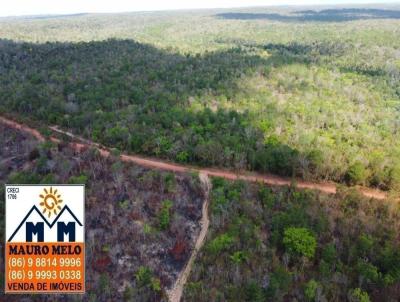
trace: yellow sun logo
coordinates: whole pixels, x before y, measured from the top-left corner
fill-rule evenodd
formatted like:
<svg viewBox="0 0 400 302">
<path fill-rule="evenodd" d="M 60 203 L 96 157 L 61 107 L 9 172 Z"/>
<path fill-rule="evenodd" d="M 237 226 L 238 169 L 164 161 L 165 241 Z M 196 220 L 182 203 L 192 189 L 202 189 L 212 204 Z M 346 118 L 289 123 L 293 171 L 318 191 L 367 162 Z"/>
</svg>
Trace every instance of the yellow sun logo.
<svg viewBox="0 0 400 302">
<path fill-rule="evenodd" d="M 61 208 L 58 204 L 62 203 L 64 201 L 60 199 L 61 195 L 57 194 L 57 189 L 55 189 L 53 193 L 53 187 L 50 187 L 49 192 L 45 187 L 44 190 L 44 194 L 40 194 L 39 197 L 44 201 L 40 202 L 40 206 L 44 207 L 42 213 L 45 214 L 48 212 L 48 218 L 50 218 L 53 212 L 56 216 L 57 214 L 57 209 L 61 211 Z"/>
</svg>

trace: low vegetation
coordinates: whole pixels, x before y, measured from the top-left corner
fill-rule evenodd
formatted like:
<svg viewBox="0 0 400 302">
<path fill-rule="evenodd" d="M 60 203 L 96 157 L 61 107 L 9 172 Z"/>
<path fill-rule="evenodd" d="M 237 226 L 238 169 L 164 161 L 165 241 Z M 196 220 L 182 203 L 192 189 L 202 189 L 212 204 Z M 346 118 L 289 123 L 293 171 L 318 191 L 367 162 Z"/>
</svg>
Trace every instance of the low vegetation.
<svg viewBox="0 0 400 302">
<path fill-rule="evenodd" d="M 185 291 L 183 301 L 300 301 L 395 301 L 400 295 L 400 268 L 398 264 L 400 260 L 400 244 L 398 238 L 400 213 L 398 203 L 386 201 L 378 203 L 374 200 L 364 198 L 355 192 L 344 190 L 335 195 L 326 195 L 314 192 L 298 191 L 294 188 L 272 189 L 263 185 L 252 185 L 241 182 L 230 182 L 220 179 L 214 179 L 211 197 L 211 227 L 207 241 L 196 262 L 190 279 Z"/>
<path fill-rule="evenodd" d="M 0 151 L 0 183 L 36 184 L 63 183 L 86 183 L 86 281 L 87 293 L 83 296 L 67 296 L 60 298 L 64 301 L 166 301 L 165 290 L 172 286 L 191 253 L 200 228 L 199 223 L 203 198 L 203 192 L 197 176 L 175 174 L 146 170 L 130 164 L 120 162 L 115 158 L 103 158 L 94 150 L 89 149 L 78 155 L 66 145 L 40 144 L 30 137 L 16 131 L 0 125 L 0 140 L 2 144 Z M 44 301 L 45 296 L 24 296 L 24 301 Z M 4 186 L 0 186 L 0 211 L 4 212 Z M 3 285 L 4 278 L 4 262 L 0 260 L 0 280 Z M 20 301 L 21 295 L 8 295 L 6 301 Z M 0 227 L 2 237 L 4 233 L 4 221 L 2 216 Z"/>
</svg>

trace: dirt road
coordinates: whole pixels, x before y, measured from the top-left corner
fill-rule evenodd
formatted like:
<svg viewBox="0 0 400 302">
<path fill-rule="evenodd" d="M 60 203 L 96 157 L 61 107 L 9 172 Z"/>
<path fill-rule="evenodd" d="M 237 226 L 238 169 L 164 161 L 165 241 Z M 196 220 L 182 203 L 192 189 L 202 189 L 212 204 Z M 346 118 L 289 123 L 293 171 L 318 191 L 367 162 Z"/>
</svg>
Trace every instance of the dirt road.
<svg viewBox="0 0 400 302">
<path fill-rule="evenodd" d="M 179 302 L 182 296 L 184 287 L 187 282 L 189 276 L 194 262 L 197 257 L 198 253 L 202 247 L 204 245 L 209 226 L 209 219 L 208 212 L 209 200 L 209 196 L 211 189 L 211 183 L 207 174 L 203 173 L 199 173 L 199 177 L 204 189 L 204 200 L 202 208 L 202 217 L 200 222 L 201 228 L 200 232 L 197 238 L 194 249 L 187 263 L 184 268 L 179 275 L 176 281 L 174 286 L 171 290 L 167 292 L 170 302 Z"/>
<path fill-rule="evenodd" d="M 223 169 L 203 168 L 194 167 L 187 165 L 182 165 L 173 163 L 169 163 L 158 159 L 126 154 L 121 154 L 121 160 L 127 162 L 132 162 L 145 167 L 165 170 L 173 172 L 187 172 L 192 171 L 209 176 L 214 176 L 232 180 L 240 179 L 246 181 L 259 182 L 275 186 L 288 186 L 295 182 L 298 188 L 316 190 L 330 194 L 335 194 L 337 190 L 336 184 L 332 182 L 309 182 L 297 179 L 288 178 L 270 174 L 261 174 L 246 172 L 237 173 Z M 55 126 L 50 127 L 53 132 L 65 135 L 81 143 L 69 143 L 75 150 L 80 151 L 88 147 L 94 147 L 98 149 L 103 156 L 108 156 L 110 152 L 109 148 L 80 137 L 69 132 L 62 130 Z M 45 137 L 36 130 L 6 118 L 0 116 L 0 122 L 14 128 L 31 134 L 40 141 L 45 141 Z M 364 196 L 381 200 L 386 198 L 387 194 L 382 191 L 374 189 L 362 187 L 356 187 Z M 59 142 L 59 139 L 52 137 L 49 139 L 54 142 Z"/>
<path fill-rule="evenodd" d="M 41 142 L 43 142 L 45 141 L 45 137 L 38 131 L 36 130 L 21 124 L 11 120 L 5 118 L 0 116 L 0 122 L 12 128 L 26 132 L 30 134 L 35 137 L 35 138 Z"/>
<path fill-rule="evenodd" d="M 281 177 L 274 175 L 258 174 L 245 172 L 237 173 L 221 169 L 201 168 L 170 163 L 165 162 L 158 159 L 146 158 L 134 155 L 122 154 L 120 157 L 122 161 L 128 162 L 132 162 L 145 167 L 165 170 L 175 172 L 188 172 L 192 171 L 197 172 L 204 188 L 204 200 L 202 208 L 202 217 L 200 222 L 201 228 L 192 253 L 184 268 L 180 273 L 173 287 L 167 293 L 170 302 L 179 302 L 182 296 L 184 287 L 187 281 L 196 258 L 205 241 L 209 226 L 208 208 L 209 204 L 209 195 L 211 188 L 210 176 L 219 177 L 232 180 L 240 179 L 246 181 L 259 182 L 275 186 L 287 186 L 293 184 L 293 179 Z M 68 143 L 75 150 L 80 152 L 89 147 L 93 147 L 97 148 L 102 156 L 109 156 L 111 152 L 108 148 L 70 133 L 54 126 L 50 128 L 53 132 L 68 136 L 73 139 L 79 141 Z M 308 182 L 300 180 L 295 180 L 297 187 L 305 189 L 317 190 L 326 193 L 335 194 L 337 190 L 336 186 L 333 182 L 325 183 Z M 43 143 L 46 139 L 41 133 L 36 130 L 0 116 L 0 121 L 10 127 L 29 133 Z M 384 192 L 368 188 L 358 187 L 357 189 L 363 194 L 368 197 L 378 199 L 385 199 L 388 195 Z M 53 137 L 48 138 L 55 143 L 59 143 L 60 139 Z"/>
</svg>

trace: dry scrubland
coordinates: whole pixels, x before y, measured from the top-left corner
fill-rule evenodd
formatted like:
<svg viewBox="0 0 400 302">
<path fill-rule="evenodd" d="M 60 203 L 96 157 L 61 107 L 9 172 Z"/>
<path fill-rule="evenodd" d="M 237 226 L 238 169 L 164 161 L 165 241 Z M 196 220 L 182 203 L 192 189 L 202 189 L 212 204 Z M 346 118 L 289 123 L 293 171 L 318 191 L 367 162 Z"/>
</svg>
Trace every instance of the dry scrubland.
<svg viewBox="0 0 400 302">
<path fill-rule="evenodd" d="M 347 185 L 364 185 L 387 190 L 398 196 L 400 180 L 400 6 L 271 8 L 107 15 L 79 15 L 66 17 L 0 18 L 0 113 L 42 124 L 44 133 L 47 125 L 54 124 L 112 148 L 166 159 L 182 163 L 264 172 L 313 180 L 331 180 Z M 368 200 L 345 188 L 333 196 L 287 189 L 272 189 L 239 182 L 231 183 L 215 179 L 211 199 L 211 230 L 184 293 L 184 301 L 396 301 L 400 298 L 399 207 L 395 202 Z M 96 301 L 119 300 L 158 301 L 187 258 L 197 232 L 203 194 L 195 177 L 156 172 L 128 166 L 115 159 L 100 159 L 92 150 L 78 156 L 66 147 L 52 148 L 44 144 L 31 153 L 29 139 L 13 141 L 12 131 L 2 128 L 0 133 L 3 144 L 0 150 L 1 182 L 20 182 L 86 182 L 89 188 L 87 212 L 96 217 L 104 210 L 105 220 L 94 219 L 87 235 L 101 238 L 106 244 L 94 243 L 88 252 L 91 261 L 100 261 L 88 274 L 90 289 L 85 299 Z M 107 228 L 117 217 L 128 237 L 115 244 L 117 233 Z M 128 260 L 119 252 L 121 247 L 132 242 L 132 238 L 139 238 L 140 245 L 132 247 Z M 127 261 L 133 265 L 129 271 L 113 270 L 118 261 Z M 121 277 L 131 285 L 124 292 L 115 291 Z M 105 207 L 101 198 L 108 195 Z"/>
<path fill-rule="evenodd" d="M 173 285 L 180 271 L 189 257 L 200 229 L 199 224 L 204 193 L 197 176 L 175 174 L 148 170 L 132 165 L 120 162 L 116 157 L 104 158 L 91 149 L 78 154 L 65 145 L 40 144 L 32 137 L 0 125 L 0 138 L 2 145 L 0 152 L 0 183 L 86 183 L 86 280 L 87 294 L 83 297 L 83 301 L 119 301 L 123 299 L 133 301 L 166 301 L 165 290 Z M 44 296 L 31 297 L 25 296 L 26 301 L 53 301 L 53 296 Z M 57 297 L 61 301 L 80 301 L 82 296 Z M 4 213 L 4 186 L 0 190 L 1 209 Z M 21 295 L 7 296 L 7 301 L 20 301 Z M 4 264 L 1 260 L 1 280 L 4 280 Z M 4 220 L 1 219 L 1 234 L 4 235 Z"/>
</svg>

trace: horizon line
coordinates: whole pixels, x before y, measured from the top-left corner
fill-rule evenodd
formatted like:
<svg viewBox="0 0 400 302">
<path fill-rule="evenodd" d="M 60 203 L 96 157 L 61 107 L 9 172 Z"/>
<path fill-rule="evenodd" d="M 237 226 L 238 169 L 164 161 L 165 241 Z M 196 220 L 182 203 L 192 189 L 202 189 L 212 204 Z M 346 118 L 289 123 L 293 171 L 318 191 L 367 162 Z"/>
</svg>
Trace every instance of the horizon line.
<svg viewBox="0 0 400 302">
<path fill-rule="evenodd" d="M 145 13 L 175 12 L 189 12 L 211 10 L 234 9 L 260 8 L 287 7 L 322 7 L 335 6 L 339 7 L 354 6 L 381 5 L 400 5 L 400 0 L 389 2 L 368 2 L 362 3 L 358 2 L 342 3 L 331 3 L 321 4 L 317 3 L 313 4 L 273 4 L 242 6 L 225 7 L 191 8 L 179 8 L 163 9 L 136 10 L 132 10 L 113 12 L 92 12 L 88 11 L 84 12 L 48 13 L 38 14 L 29 14 L 7 15 L 0 15 L 0 19 L 3 18 L 21 18 L 50 17 L 69 17 L 85 15 L 103 15 L 122 14 Z"/>
</svg>

